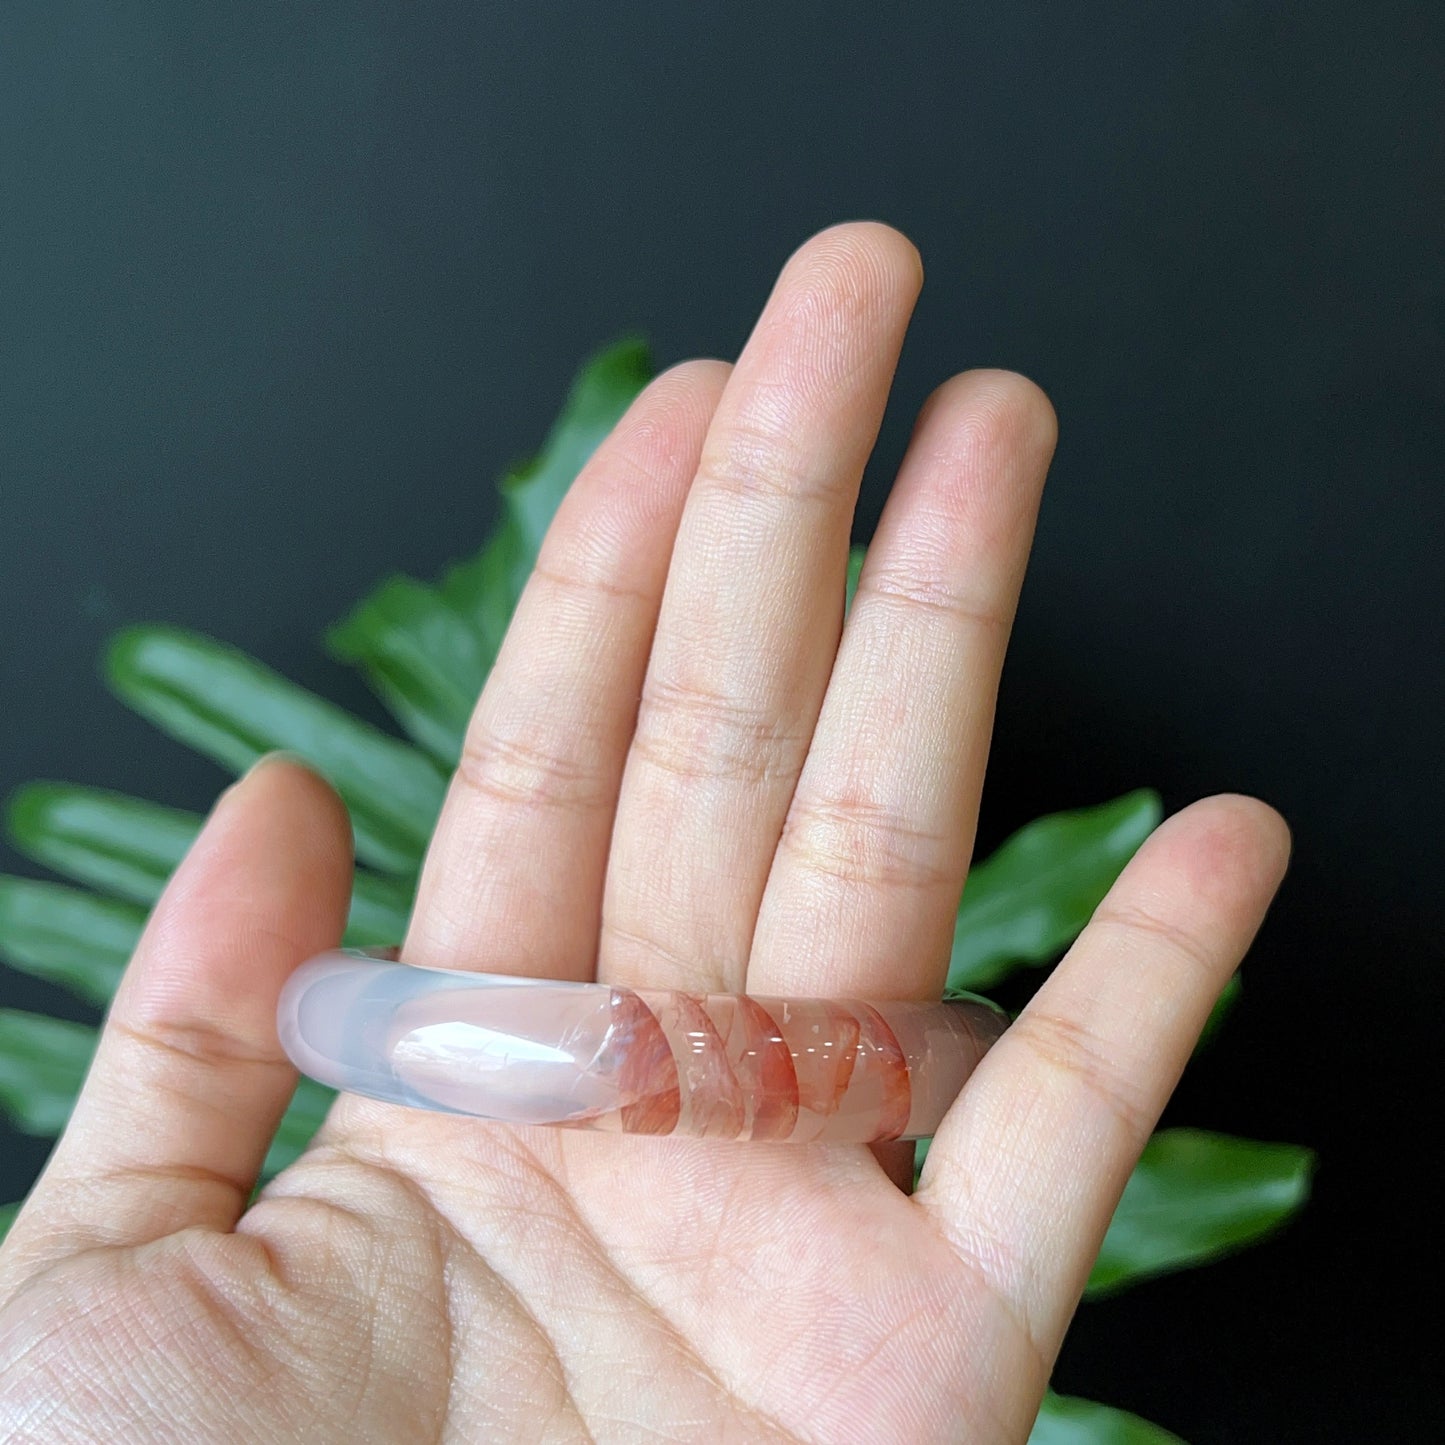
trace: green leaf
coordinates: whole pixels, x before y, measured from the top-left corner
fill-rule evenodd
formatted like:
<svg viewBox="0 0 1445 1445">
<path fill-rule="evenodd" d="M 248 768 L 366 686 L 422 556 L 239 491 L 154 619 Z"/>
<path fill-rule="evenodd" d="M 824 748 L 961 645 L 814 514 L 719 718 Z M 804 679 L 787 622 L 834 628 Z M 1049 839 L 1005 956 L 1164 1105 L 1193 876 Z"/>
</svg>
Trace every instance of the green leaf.
<svg viewBox="0 0 1445 1445">
<path fill-rule="evenodd" d="M 292 1164 L 305 1150 L 324 1120 L 329 1109 L 336 1096 L 335 1092 L 303 1076 L 283 1118 L 263 1165 L 262 1178 L 270 1178 Z"/>
<path fill-rule="evenodd" d="M 16 1201 L 6 1204 L 0 1205 L 0 1244 L 4 1241 L 24 1201 Z"/>
<path fill-rule="evenodd" d="M 450 769 L 458 760 L 468 720 L 495 655 L 475 625 L 436 589 L 405 577 L 394 577 L 381 585 L 326 635 L 329 648 L 338 659 L 359 666 L 372 686 L 411 737 L 435 759 Z"/>
<path fill-rule="evenodd" d="M 144 911 L 130 903 L 105 899 L 57 884 L 0 875 L 0 954 L 13 968 L 66 988 L 88 1002 L 103 1007 L 109 1000 L 140 935 L 145 919 Z"/>
<path fill-rule="evenodd" d="M 1271 1232 L 1307 1201 L 1315 1156 L 1302 1146 L 1261 1142 L 1191 1129 L 1171 1129 L 1154 1134 L 1129 1180 L 1089 1280 L 1086 1294 L 1095 1298 L 1155 1275 L 1196 1265 L 1251 1244 Z"/>
<path fill-rule="evenodd" d="M 199 635 L 165 627 L 131 627 L 114 638 L 106 660 L 110 685 L 122 699 L 167 733 L 239 774 L 271 750 L 294 751 L 330 779 L 350 808 L 358 854 L 385 872 L 409 874 L 417 870 L 440 808 L 445 783 L 441 771 L 423 754 L 276 674 L 245 654 Z"/>
<path fill-rule="evenodd" d="M 653 367 L 648 346 L 638 338 L 629 338 L 612 345 L 588 360 L 576 377 L 562 411 L 533 462 L 517 470 L 501 484 L 508 515 L 516 521 L 522 543 L 526 572 L 531 570 L 546 531 L 560 503 L 583 466 L 651 378 Z M 518 594 L 526 576 L 514 577 Z"/>
<path fill-rule="evenodd" d="M 1099 806 L 1045 816 L 1021 828 L 984 862 L 971 869 L 958 915 L 947 983 L 948 992 L 980 990 L 993 985 L 1021 964 L 1042 964 L 1052 959 L 1078 935 L 1133 853 L 1158 824 L 1162 813 L 1159 796 L 1144 788 Z"/>
<path fill-rule="evenodd" d="M 917 1189 L 921 1176 L 932 1142 L 932 1136 L 918 1139 L 915 1144 L 914 1167 L 914 1188 Z"/>
<path fill-rule="evenodd" d="M 591 357 L 578 372 L 562 410 L 534 461 L 514 470 L 501 484 L 503 511 L 498 530 L 476 558 L 450 569 L 440 585 L 443 597 L 475 623 L 494 657 L 520 593 L 536 560 L 541 541 L 563 497 L 587 460 L 651 378 L 653 368 L 648 348 L 642 341 L 629 337 Z"/>
<path fill-rule="evenodd" d="M 199 815 L 100 790 L 49 782 L 29 784 L 17 792 L 9 810 L 12 835 L 19 850 L 49 867 L 140 903 L 153 904 L 204 822 Z M 92 1002 L 105 1003 L 140 933 L 144 912 L 50 884 L 0 877 L 0 953 L 22 970 L 69 987 Z M 345 943 L 359 947 L 395 944 L 404 936 L 414 894 L 413 881 L 357 870 Z"/>
<path fill-rule="evenodd" d="M 119 794 L 66 783 L 36 782 L 20 787 L 8 805 L 8 830 L 17 849 L 56 872 L 90 884 L 104 892 L 147 905 L 153 904 L 201 827 L 201 816 Z"/>
<path fill-rule="evenodd" d="M 438 586 L 443 599 L 471 621 L 481 639 L 484 655 L 493 661 L 499 651 L 520 593 L 520 584 L 513 585 L 519 574 L 524 579 L 530 564 L 524 560 L 524 544 L 520 530 L 514 519 L 504 514 L 489 540 L 475 557 L 456 564 L 446 571 Z"/>
<path fill-rule="evenodd" d="M 849 552 L 845 586 L 845 615 L 851 610 L 859 582 L 867 550 L 860 546 L 852 546 Z"/>
<path fill-rule="evenodd" d="M 389 579 L 328 634 L 328 646 L 339 659 L 358 665 L 409 735 L 434 758 L 450 768 L 457 761 L 471 710 L 497 654 L 510 619 L 556 509 L 587 459 L 614 426 L 653 373 L 647 348 L 638 340 L 625 340 L 592 357 L 579 371 L 560 414 L 535 461 L 514 470 L 502 483 L 502 515 L 492 537 L 473 559 L 450 568 L 436 588 L 402 576 Z"/>
<path fill-rule="evenodd" d="M 97 1030 L 90 1026 L 11 1009 L 0 1009 L 0 1105 L 15 1127 L 24 1133 L 53 1137 L 63 1129 L 88 1068 L 97 1038 Z"/>
<path fill-rule="evenodd" d="M 1128 1412 L 1080 1398 L 1059 1395 L 1049 1390 L 1045 1397 L 1027 1445 L 1184 1445 L 1179 1436 Z"/>
<path fill-rule="evenodd" d="M 387 877 L 358 870 L 355 876 L 349 916 L 344 942 L 351 947 L 388 947 L 400 944 L 406 933 L 415 888 L 410 881 Z"/>
<path fill-rule="evenodd" d="M 1238 1002 L 1242 991 L 1241 976 L 1237 973 L 1230 977 L 1216 1000 L 1206 1021 L 1196 1046 L 1196 1052 L 1207 1046 L 1213 1039 Z"/>
</svg>

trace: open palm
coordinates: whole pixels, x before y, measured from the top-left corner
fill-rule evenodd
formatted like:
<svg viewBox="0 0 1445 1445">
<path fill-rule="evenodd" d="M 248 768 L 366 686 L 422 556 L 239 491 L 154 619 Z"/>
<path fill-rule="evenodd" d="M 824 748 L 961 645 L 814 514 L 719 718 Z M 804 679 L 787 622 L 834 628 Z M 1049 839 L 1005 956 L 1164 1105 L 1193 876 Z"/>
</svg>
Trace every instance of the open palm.
<svg viewBox="0 0 1445 1445">
<path fill-rule="evenodd" d="M 275 1042 L 275 999 L 290 970 L 339 938 L 349 887 L 349 828 L 339 802 L 312 773 L 282 759 L 262 765 L 225 796 L 161 902 L 123 983 L 74 1119 L 0 1255 L 0 1435 L 31 1440 L 339 1441 L 608 1440 L 1023 1441 L 1115 1202 L 1219 990 L 1245 951 L 1287 863 L 1288 835 L 1276 813 L 1246 797 L 1214 797 L 1172 818 L 1142 847 L 1069 955 L 971 1080 L 937 1136 L 918 1192 L 908 1194 L 911 1148 L 730 1144 L 507 1128 L 342 1098 L 310 1151 L 250 1202 L 265 1151 L 296 1079 Z M 428 858 L 405 955 L 421 964 L 691 990 L 892 998 L 938 998 L 969 856 L 1000 670 L 1055 432 L 1051 408 L 1033 385 L 1009 373 L 971 372 L 945 383 L 923 409 L 844 628 L 844 576 L 852 508 L 921 277 L 915 251 L 896 231 L 866 223 L 828 230 L 792 257 L 735 368 L 704 361 L 675 368 L 646 390 L 580 476 L 558 515 L 483 695 Z"/>
</svg>

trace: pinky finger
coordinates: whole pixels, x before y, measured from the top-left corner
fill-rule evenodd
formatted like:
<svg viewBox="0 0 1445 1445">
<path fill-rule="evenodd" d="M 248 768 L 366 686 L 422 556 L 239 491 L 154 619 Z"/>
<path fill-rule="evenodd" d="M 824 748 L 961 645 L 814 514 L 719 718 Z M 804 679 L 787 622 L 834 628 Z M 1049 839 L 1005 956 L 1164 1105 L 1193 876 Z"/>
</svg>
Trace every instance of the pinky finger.
<svg viewBox="0 0 1445 1445">
<path fill-rule="evenodd" d="M 1130 863 L 1064 960 L 972 1077 L 935 1139 L 916 1200 L 930 1210 L 1012 1318 L 1026 1358 L 999 1362 L 1004 1369 L 1050 1368 L 1127 1178 L 1185 1065 L 1215 1000 L 1247 949 L 1286 870 L 1290 846 L 1288 828 L 1274 810 L 1251 798 L 1225 794 L 1196 803 L 1163 823 Z"/>
</svg>

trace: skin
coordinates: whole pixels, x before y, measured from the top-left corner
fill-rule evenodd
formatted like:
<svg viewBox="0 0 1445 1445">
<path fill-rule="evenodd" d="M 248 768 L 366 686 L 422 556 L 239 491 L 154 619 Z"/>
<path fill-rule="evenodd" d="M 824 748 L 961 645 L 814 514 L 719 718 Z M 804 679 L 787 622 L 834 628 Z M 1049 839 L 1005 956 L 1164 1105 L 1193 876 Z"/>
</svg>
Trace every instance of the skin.
<svg viewBox="0 0 1445 1445">
<path fill-rule="evenodd" d="M 1277 813 L 1249 797 L 1218 795 L 1176 813 L 1143 845 L 1083 934 L 951 1109 L 913 1196 L 898 1149 L 698 1143 L 497 1127 L 343 1097 L 310 1152 L 247 1204 L 295 1076 L 275 1040 L 274 1004 L 290 970 L 340 937 L 352 867 L 347 816 L 327 785 L 292 761 L 272 759 L 225 793 L 155 913 L 122 985 L 74 1118 L 0 1255 L 0 1436 L 31 1441 L 900 1441 L 1024 1442 L 1113 1206 L 1219 991 L 1245 952 L 1286 869 L 1290 835 Z M 716 991 L 938 998 L 973 837 L 1000 671 L 1056 431 L 1050 403 L 1023 377 L 979 370 L 945 381 L 922 410 L 844 631 L 841 604 L 851 512 L 922 276 L 915 248 L 882 224 L 850 224 L 821 233 L 790 258 L 738 363 L 689 362 L 655 381 L 598 451 L 561 508 L 482 698 L 428 858 L 405 956 L 422 964 Z"/>
</svg>

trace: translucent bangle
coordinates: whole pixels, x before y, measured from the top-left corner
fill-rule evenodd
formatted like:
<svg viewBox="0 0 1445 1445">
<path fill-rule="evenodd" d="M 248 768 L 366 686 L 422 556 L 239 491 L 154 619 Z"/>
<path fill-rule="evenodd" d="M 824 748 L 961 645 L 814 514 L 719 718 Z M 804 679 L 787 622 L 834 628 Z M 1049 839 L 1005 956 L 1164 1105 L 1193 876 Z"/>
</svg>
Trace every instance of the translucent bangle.
<svg viewBox="0 0 1445 1445">
<path fill-rule="evenodd" d="M 309 960 L 287 982 L 278 1009 L 279 1036 L 288 1055 L 302 1072 L 329 1086 L 393 1103 L 524 1125 L 553 1125 L 623 1133 L 737 1140 L 874 1142 L 931 1135 L 982 1055 L 1007 1027 L 1007 1015 L 982 999 L 924 1003 L 706 995 L 423 968 L 394 961 L 393 954 L 336 951 Z"/>
</svg>

